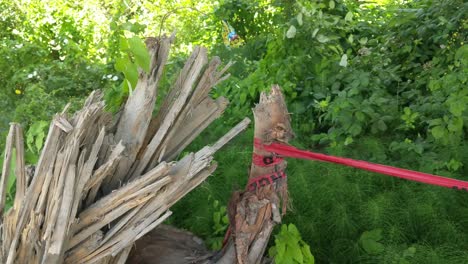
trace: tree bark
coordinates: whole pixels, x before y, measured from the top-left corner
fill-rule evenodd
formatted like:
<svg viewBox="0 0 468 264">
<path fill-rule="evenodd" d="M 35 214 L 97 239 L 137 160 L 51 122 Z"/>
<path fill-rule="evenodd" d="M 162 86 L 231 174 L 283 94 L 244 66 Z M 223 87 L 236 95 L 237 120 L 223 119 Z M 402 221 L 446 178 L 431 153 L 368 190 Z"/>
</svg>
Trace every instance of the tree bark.
<svg viewBox="0 0 468 264">
<path fill-rule="evenodd" d="M 229 215 L 231 226 L 228 240 L 224 248 L 222 257 L 215 263 L 222 264 L 235 263 L 242 264 L 246 263 L 251 264 L 261 262 L 269 239 L 274 226 L 281 222 L 281 218 L 286 212 L 288 201 L 287 178 L 280 178 L 272 183 L 263 185 L 264 182 L 258 182 L 257 188 L 234 193 L 229 206 Z M 254 109 L 255 128 L 254 137 L 263 144 L 269 144 L 275 142 L 287 143 L 293 136 L 289 116 L 283 96 L 278 85 L 274 85 L 269 94 L 261 93 L 259 104 Z M 287 163 L 283 160 L 273 166 L 259 166 L 252 162 L 249 178 L 250 181 L 264 175 L 278 174 L 286 169 Z M 253 153 L 263 157 L 272 157 L 276 154 L 264 150 L 260 147 L 254 147 Z"/>
</svg>

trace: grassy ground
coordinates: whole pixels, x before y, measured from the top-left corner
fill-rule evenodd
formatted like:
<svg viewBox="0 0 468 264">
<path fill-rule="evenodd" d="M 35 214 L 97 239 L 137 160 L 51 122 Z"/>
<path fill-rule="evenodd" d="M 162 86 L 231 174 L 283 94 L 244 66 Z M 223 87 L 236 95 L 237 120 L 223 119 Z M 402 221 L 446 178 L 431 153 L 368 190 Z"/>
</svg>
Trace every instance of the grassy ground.
<svg viewBox="0 0 468 264">
<path fill-rule="evenodd" d="M 467 263 L 468 253 L 465 249 L 468 241 L 468 235 L 465 228 L 468 221 L 468 201 L 466 192 L 415 183 L 332 164 L 289 159 L 287 171 L 291 201 L 291 209 L 283 220 L 284 223 L 294 223 L 298 228 L 304 240 L 309 244 L 318 263 Z M 180 227 L 188 229 L 204 238 L 212 237 L 213 227 L 212 215 L 215 209 L 212 205 L 212 200 L 219 200 L 221 204 L 227 205 L 231 191 L 243 189 L 246 184 L 251 157 L 253 130 L 249 129 L 237 138 L 216 155 L 215 159 L 218 163 L 218 169 L 208 180 L 177 204 L 174 208 L 175 213 L 172 223 Z M 324 152 L 378 162 L 385 162 L 385 146 L 374 140 L 368 139 L 345 150 L 329 149 Z M 218 122 L 211 126 L 203 136 L 197 139 L 191 148 L 195 150 L 206 144 L 214 142 L 216 138 L 229 129 Z M 363 232 L 382 229 L 382 237 L 375 237 L 365 249 L 363 245 L 365 238 Z M 294 145 L 302 147 L 297 140 Z"/>
</svg>

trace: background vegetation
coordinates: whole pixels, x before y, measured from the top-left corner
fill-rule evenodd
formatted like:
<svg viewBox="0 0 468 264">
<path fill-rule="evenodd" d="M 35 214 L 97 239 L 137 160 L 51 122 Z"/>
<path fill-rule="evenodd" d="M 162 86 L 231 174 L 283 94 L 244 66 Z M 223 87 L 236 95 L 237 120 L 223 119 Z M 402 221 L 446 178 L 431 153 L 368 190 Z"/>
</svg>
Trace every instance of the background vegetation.
<svg viewBox="0 0 468 264">
<path fill-rule="evenodd" d="M 299 147 L 468 180 L 468 86 L 468 4 L 461 0 L 366 1 L 340 0 L 311 1 L 307 0 L 226 0 L 214 1 L 166 0 L 162 1 L 100 0 L 78 1 L 25 0 L 17 1 L 0 0 L 0 136 L 2 150 L 9 121 L 21 122 L 27 132 L 28 162 L 34 162 L 40 150 L 49 119 L 69 101 L 76 108 L 91 90 L 99 88 L 106 90 L 109 110 L 115 111 L 134 84 L 132 71 L 139 63 L 141 38 L 177 31 L 177 41 L 167 68 L 168 73 L 176 73 L 194 45 L 203 45 L 225 62 L 232 60 L 237 63 L 230 70 L 232 77 L 214 89 L 213 96 L 227 96 L 232 103 L 222 119 L 217 121 L 190 147 L 195 149 L 212 142 L 233 124 L 249 114 L 260 93 L 276 82 L 284 88 L 297 137 L 293 144 Z M 468 193 L 419 184 L 329 164 L 290 159 L 288 169 L 292 209 L 283 222 L 295 224 L 303 240 L 290 224 L 276 231 L 276 240 L 286 237 L 289 229 L 300 243 L 308 243 L 317 263 L 465 263 L 467 258 Z M 203 237 L 214 248 L 219 247 L 226 226 L 225 207 L 229 198 L 226 194 L 245 186 L 252 145 L 251 129 L 215 156 L 220 165 L 214 176 L 177 205 L 171 223 L 190 230 Z M 244 41 L 243 47 L 229 47 L 224 44 L 222 20 L 228 21 Z M 167 78 L 162 84 L 163 95 L 173 79 Z M 135 59 L 135 63 L 121 60 L 128 55 Z M 272 246 L 281 243 L 272 238 Z"/>
</svg>

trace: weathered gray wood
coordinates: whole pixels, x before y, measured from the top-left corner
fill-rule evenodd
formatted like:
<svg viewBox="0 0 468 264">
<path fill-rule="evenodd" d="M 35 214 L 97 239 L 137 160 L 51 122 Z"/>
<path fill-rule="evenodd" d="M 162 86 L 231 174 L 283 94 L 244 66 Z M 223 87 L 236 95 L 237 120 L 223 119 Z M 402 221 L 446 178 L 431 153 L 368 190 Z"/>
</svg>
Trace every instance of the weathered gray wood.
<svg viewBox="0 0 468 264">
<path fill-rule="evenodd" d="M 4 156 L 4 161 L 2 169 L 2 174 L 0 182 L 0 216 L 4 217 L 3 216 L 4 209 L 6 201 L 6 196 L 8 179 L 10 178 L 10 169 L 14 146 L 15 130 L 15 126 L 13 123 L 10 127 L 10 130 L 8 134 L 6 142 L 6 146 Z"/>
<path fill-rule="evenodd" d="M 220 97 L 215 101 L 207 96 L 213 86 L 229 76 L 222 76 L 231 64 L 226 65 L 219 73 L 217 69 L 221 62 L 218 57 L 214 57 L 204 71 L 192 93 L 185 103 L 171 129 L 161 143 L 159 148 L 155 151 L 148 166 L 152 167 L 159 162 L 164 161 L 171 160 L 177 156 L 192 140 L 214 120 L 220 116 L 224 111 L 228 104 L 227 99 Z"/>
<path fill-rule="evenodd" d="M 173 41 L 173 37 L 154 40 L 154 43 L 148 43 L 150 55 L 152 60 L 151 63 L 150 74 L 140 73 L 140 77 L 137 86 L 127 101 L 122 113 L 115 136 L 116 140 L 122 141 L 126 148 L 126 155 L 119 163 L 117 168 L 111 181 L 107 182 L 106 191 L 108 192 L 116 188 L 123 181 L 134 162 L 137 155 L 143 144 L 154 107 L 156 99 L 157 86 L 169 53 L 169 47 Z"/>
<path fill-rule="evenodd" d="M 8 250 L 7 249 L 8 255 L 6 259 L 6 264 L 13 264 L 15 260 L 17 249 L 21 235 L 25 226 L 28 224 L 31 214 L 31 210 L 39 196 L 49 167 L 54 161 L 59 146 L 57 138 L 59 138 L 63 132 L 56 124 L 61 123 L 59 120 L 59 116 L 56 116 L 52 122 L 40 157 L 38 163 L 34 176 L 22 203 L 21 207 L 19 211 L 19 216 L 16 222 L 16 229 L 12 241 Z"/>
<path fill-rule="evenodd" d="M 15 128 L 16 124 L 11 124 L 9 132 L 7 137 L 4 155 L 4 160 L 2 168 L 2 173 L 0 181 L 0 226 L 2 226 L 0 229 L 0 235 L 2 247 L 0 251 L 0 261 L 3 262 L 5 257 L 8 253 L 7 251 L 11 242 L 12 236 L 11 232 L 9 228 L 11 226 L 8 220 L 4 221 L 4 210 L 7 197 L 7 184 L 10 177 L 10 170 L 13 151 L 13 147 L 16 129 Z"/>
<path fill-rule="evenodd" d="M 176 122 L 176 119 L 187 100 L 193 88 L 194 83 L 198 78 L 203 68 L 207 61 L 206 49 L 196 47 L 176 82 L 176 87 L 180 87 L 180 92 L 164 117 L 156 133 L 146 148 L 134 171 L 132 173 L 132 178 L 138 177 L 140 175 L 146 170 L 154 154 L 161 146 L 163 140 L 171 126 Z"/>
<path fill-rule="evenodd" d="M 13 208 L 0 218 L 3 223 L 1 231 L 0 259 L 4 264 L 25 263 L 40 264 L 77 263 L 120 264 L 125 262 L 134 242 L 162 223 L 171 214 L 170 207 L 205 180 L 216 168 L 213 158 L 214 153 L 236 135 L 247 127 L 249 120 L 244 120 L 212 146 L 207 146 L 195 153 L 191 153 L 178 161 L 172 161 L 183 149 L 215 119 L 219 117 L 227 105 L 227 100 L 219 97 L 216 101 L 208 97 L 210 89 L 229 75 L 224 75 L 229 64 L 219 72 L 220 58 L 215 58 L 208 64 L 206 49 L 197 47 L 181 72 L 168 97 L 155 118 L 151 117 L 156 98 L 156 92 L 173 37 L 159 39 L 151 38 L 146 42 L 152 60 L 149 74 L 140 71 L 138 85 L 120 112 L 114 116 L 104 110 L 103 92 L 93 91 L 85 102 L 83 108 L 70 117 L 67 105 L 62 113 L 55 116 L 50 126 L 48 135 L 30 183 L 25 169 L 22 130 L 18 125 L 12 125 L 7 142 L 7 148 L 0 186 L 0 208 L 4 207 L 6 186 L 13 149 L 16 149 L 17 192 Z"/>
<path fill-rule="evenodd" d="M 20 206 L 26 191 L 27 186 L 26 177 L 25 161 L 24 156 L 24 146 L 23 131 L 20 125 L 15 125 L 15 137 L 16 145 L 15 143 L 16 157 L 15 169 L 16 183 L 16 191 L 15 196 L 14 207 L 17 212 Z"/>
</svg>

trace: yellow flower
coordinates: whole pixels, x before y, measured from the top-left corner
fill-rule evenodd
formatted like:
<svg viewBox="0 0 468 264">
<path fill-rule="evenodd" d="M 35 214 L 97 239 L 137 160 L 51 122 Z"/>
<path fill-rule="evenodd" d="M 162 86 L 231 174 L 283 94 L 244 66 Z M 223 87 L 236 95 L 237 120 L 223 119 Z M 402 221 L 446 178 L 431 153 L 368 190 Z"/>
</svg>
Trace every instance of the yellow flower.
<svg viewBox="0 0 468 264">
<path fill-rule="evenodd" d="M 18 89 L 17 90 L 16 88 L 15 93 L 18 95 L 22 94 L 22 91 Z"/>
</svg>

